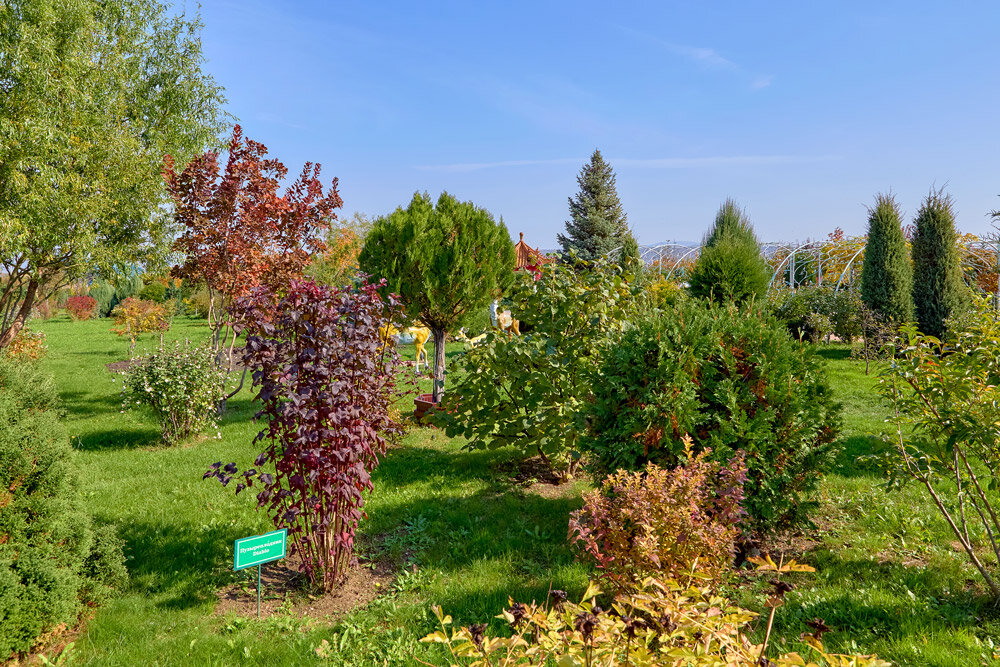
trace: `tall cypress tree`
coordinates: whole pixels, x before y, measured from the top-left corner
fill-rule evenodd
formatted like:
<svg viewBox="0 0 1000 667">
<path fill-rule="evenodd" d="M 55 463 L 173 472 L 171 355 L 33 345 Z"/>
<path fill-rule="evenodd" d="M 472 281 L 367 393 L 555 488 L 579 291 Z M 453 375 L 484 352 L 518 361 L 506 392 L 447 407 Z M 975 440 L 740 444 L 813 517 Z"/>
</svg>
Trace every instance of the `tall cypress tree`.
<svg viewBox="0 0 1000 667">
<path fill-rule="evenodd" d="M 693 296 L 710 299 L 717 302 L 732 301 L 742 303 L 762 297 L 766 294 L 771 276 L 771 271 L 761 253 L 760 246 L 747 215 L 732 199 L 727 199 L 719 209 L 712 227 L 705 237 L 701 252 L 689 278 L 689 290 Z"/>
<path fill-rule="evenodd" d="M 862 270 L 860 291 L 862 301 L 883 320 L 901 323 L 913 319 L 913 271 L 902 228 L 899 207 L 893 195 L 880 193 L 875 197 L 875 204 L 869 211 L 867 242 Z"/>
<path fill-rule="evenodd" d="M 580 259 L 592 260 L 605 256 L 617 249 L 619 258 L 637 254 L 638 248 L 627 222 L 627 218 L 616 190 L 616 177 L 611 167 L 603 158 L 599 150 L 595 150 L 588 164 L 584 165 L 577 179 L 580 188 L 576 196 L 569 199 L 570 220 L 566 222 L 566 234 L 559 234 L 558 239 L 564 253 L 574 249 Z"/>
<path fill-rule="evenodd" d="M 913 296 L 916 320 L 922 333 L 940 337 L 944 333 L 946 319 L 964 308 L 968 299 L 968 290 L 963 279 L 956 242 L 952 198 L 939 190 L 931 190 L 915 218 L 915 232 L 912 242 L 913 270 Z"/>
</svg>

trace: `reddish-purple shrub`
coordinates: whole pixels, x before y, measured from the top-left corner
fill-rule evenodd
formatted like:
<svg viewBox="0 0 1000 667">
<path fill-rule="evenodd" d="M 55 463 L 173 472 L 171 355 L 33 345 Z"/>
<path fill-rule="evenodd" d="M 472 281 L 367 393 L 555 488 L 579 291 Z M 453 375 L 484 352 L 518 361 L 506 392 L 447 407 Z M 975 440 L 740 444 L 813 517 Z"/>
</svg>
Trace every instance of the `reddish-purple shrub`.
<svg viewBox="0 0 1000 667">
<path fill-rule="evenodd" d="M 306 280 L 293 280 L 279 300 L 263 287 L 237 302 L 234 315 L 248 333 L 244 362 L 251 369 L 262 407 L 255 417 L 267 419 L 267 426 L 254 440 L 269 443 L 255 461 L 257 468 L 239 472 L 235 464 L 214 463 L 204 477 L 216 477 L 225 485 L 238 476 L 237 493 L 257 482 L 263 487 L 257 495 L 258 507 L 270 512 L 276 527 L 287 528 L 293 552 L 301 557 L 304 570 L 314 584 L 330 591 L 346 572 L 352 551 L 356 526 L 363 517 L 364 493 L 373 488 L 370 475 L 386 449 L 386 437 L 401 431 L 390 410 L 397 393 L 396 376 L 400 361 L 393 346 L 383 346 L 379 329 L 401 313 L 394 296 L 384 301 L 375 290 L 383 285 L 331 288 Z M 274 473 L 264 471 L 262 467 L 274 465 Z"/>
<path fill-rule="evenodd" d="M 77 295 L 69 298 L 65 306 L 67 311 L 73 320 L 87 320 L 91 318 L 98 302 L 93 297 L 85 295 Z"/>
<path fill-rule="evenodd" d="M 650 464 L 644 471 L 632 472 L 621 471 L 606 478 L 600 489 L 584 494 L 585 506 L 570 516 L 570 538 L 585 560 L 591 561 L 618 590 L 636 588 L 646 576 L 676 578 L 694 569 L 713 578 L 717 577 L 731 565 L 742 518 L 743 485 L 746 479 L 746 469 L 741 453 L 724 467 L 707 459 L 709 449 L 692 457 L 688 446 L 688 462 L 669 470 Z"/>
</svg>

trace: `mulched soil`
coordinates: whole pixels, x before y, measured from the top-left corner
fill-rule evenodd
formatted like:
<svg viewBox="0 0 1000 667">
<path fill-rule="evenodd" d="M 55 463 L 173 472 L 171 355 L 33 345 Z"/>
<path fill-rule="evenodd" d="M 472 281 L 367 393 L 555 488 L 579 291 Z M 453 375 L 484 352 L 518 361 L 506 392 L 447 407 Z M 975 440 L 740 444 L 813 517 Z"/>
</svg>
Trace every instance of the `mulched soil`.
<svg viewBox="0 0 1000 667">
<path fill-rule="evenodd" d="M 298 570 L 297 563 L 292 558 L 264 565 L 261 577 L 262 585 L 261 618 L 277 614 L 290 613 L 295 616 L 317 618 L 335 618 L 353 610 L 364 606 L 389 589 L 396 576 L 395 571 L 386 563 L 356 563 L 349 570 L 345 581 L 333 592 L 326 594 L 310 592 L 305 575 Z M 243 582 L 235 583 L 218 592 L 219 603 L 215 610 L 217 615 L 237 614 L 243 616 L 255 616 L 257 612 L 256 591 L 256 568 L 250 568 L 245 571 L 253 575 Z"/>
<path fill-rule="evenodd" d="M 508 462 L 500 467 L 500 472 L 509 476 L 512 483 L 526 492 L 548 498 L 558 498 L 563 497 L 572 492 L 573 487 L 572 483 L 561 483 L 559 478 L 543 463 L 540 457 L 533 457 L 525 460 Z"/>
</svg>

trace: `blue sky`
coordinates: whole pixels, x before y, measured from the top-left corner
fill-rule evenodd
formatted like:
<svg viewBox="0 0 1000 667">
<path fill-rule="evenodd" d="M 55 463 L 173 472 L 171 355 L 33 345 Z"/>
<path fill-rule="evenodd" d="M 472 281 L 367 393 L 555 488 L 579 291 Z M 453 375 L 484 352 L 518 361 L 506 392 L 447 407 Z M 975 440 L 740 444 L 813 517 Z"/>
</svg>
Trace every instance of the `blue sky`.
<svg viewBox="0 0 1000 667">
<path fill-rule="evenodd" d="M 1000 23 L 1000 3 L 862 2 L 491 3 L 205 0 L 203 42 L 209 69 L 227 91 L 230 109 L 250 137 L 262 142 L 295 173 L 307 159 L 322 163 L 325 178 L 339 177 L 345 211 L 382 215 L 409 201 L 414 191 L 448 191 L 502 216 L 515 239 L 521 230 L 532 244 L 551 249 L 564 226 L 577 172 L 596 147 L 616 169 L 619 193 L 639 242 L 700 239 L 722 200 L 730 195 L 746 206 L 762 240 L 821 238 L 838 226 L 853 234 L 865 231 L 866 208 L 877 191 L 894 190 L 909 222 L 931 185 L 944 186 L 955 197 L 959 228 L 979 234 L 989 229 L 988 210 L 1000 207 L 1000 55 L 994 35 Z"/>
</svg>

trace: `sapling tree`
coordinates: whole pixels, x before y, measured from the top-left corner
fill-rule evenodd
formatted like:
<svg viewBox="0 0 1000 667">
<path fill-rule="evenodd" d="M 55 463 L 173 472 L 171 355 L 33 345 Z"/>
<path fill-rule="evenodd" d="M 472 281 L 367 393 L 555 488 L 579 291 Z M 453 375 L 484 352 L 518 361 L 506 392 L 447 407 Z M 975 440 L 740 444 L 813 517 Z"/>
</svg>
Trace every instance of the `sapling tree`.
<svg viewBox="0 0 1000 667">
<path fill-rule="evenodd" d="M 1000 512 L 996 492 L 1000 479 L 1000 408 L 1000 388 L 995 380 L 1000 374 L 1000 323 L 985 297 L 962 318 L 954 322 L 944 341 L 920 332 L 911 323 L 901 328 L 902 339 L 893 363 L 882 372 L 879 386 L 882 394 L 893 403 L 896 423 L 892 452 L 884 459 L 894 485 L 916 482 L 923 487 L 957 539 L 958 544 L 986 582 L 995 599 L 1000 600 Z"/>
<path fill-rule="evenodd" d="M 307 162 L 298 177 L 279 195 L 279 185 L 289 172 L 279 160 L 267 157 L 267 149 L 263 144 L 244 138 L 241 127 L 236 125 L 229 145 L 227 161 L 221 175 L 217 152 L 208 152 L 196 157 L 178 174 L 171 156 L 166 156 L 163 175 L 174 206 L 174 217 L 184 230 L 172 247 L 185 255 L 185 262 L 173 270 L 175 276 L 206 284 L 210 295 L 209 324 L 213 332 L 212 345 L 220 354 L 228 345 L 230 358 L 236 335 L 228 308 L 235 299 L 250 293 L 259 284 L 269 285 L 275 293 L 291 279 L 300 276 L 314 254 L 326 248 L 320 233 L 328 228 L 342 202 L 337 190 L 337 178 L 325 191 L 320 179 L 320 165 Z"/>
<path fill-rule="evenodd" d="M 387 437 L 399 433 L 401 428 L 393 416 L 399 359 L 393 347 L 386 345 L 380 329 L 401 314 L 395 297 L 381 298 L 377 285 L 332 288 L 307 280 L 292 280 L 274 308 L 275 296 L 264 286 L 237 301 L 238 321 L 248 334 L 244 363 L 254 368 L 253 379 L 262 406 L 256 417 L 266 419 L 267 425 L 254 440 L 268 443 L 251 469 L 239 472 L 235 464 L 214 463 L 204 476 L 217 478 L 225 485 L 237 477 L 236 492 L 258 483 L 257 506 L 269 512 L 276 527 L 287 529 L 293 552 L 299 555 L 309 580 L 329 592 L 341 581 L 349 565 L 357 524 L 363 517 L 364 494 L 372 488 L 371 473 L 386 450 Z"/>
<path fill-rule="evenodd" d="M 727 199 L 719 209 L 712 227 L 705 238 L 701 252 L 689 279 L 690 291 L 694 296 L 709 299 L 719 303 L 726 302 L 742 303 L 761 298 L 767 293 L 771 272 L 761 253 L 759 243 L 746 213 L 731 199 Z"/>
<path fill-rule="evenodd" d="M 407 316 L 430 328 L 435 344 L 433 401 L 439 401 L 444 387 L 445 353 L 445 335 L 459 328 L 470 312 L 484 309 L 511 284 L 516 260 L 514 246 L 503 220 L 497 222 L 489 212 L 469 202 L 460 202 L 446 192 L 441 194 L 435 205 L 427 194 L 416 193 L 408 207 L 376 220 L 359 256 L 360 267 L 365 273 L 387 281 L 388 289 L 401 296 Z"/>
</svg>

